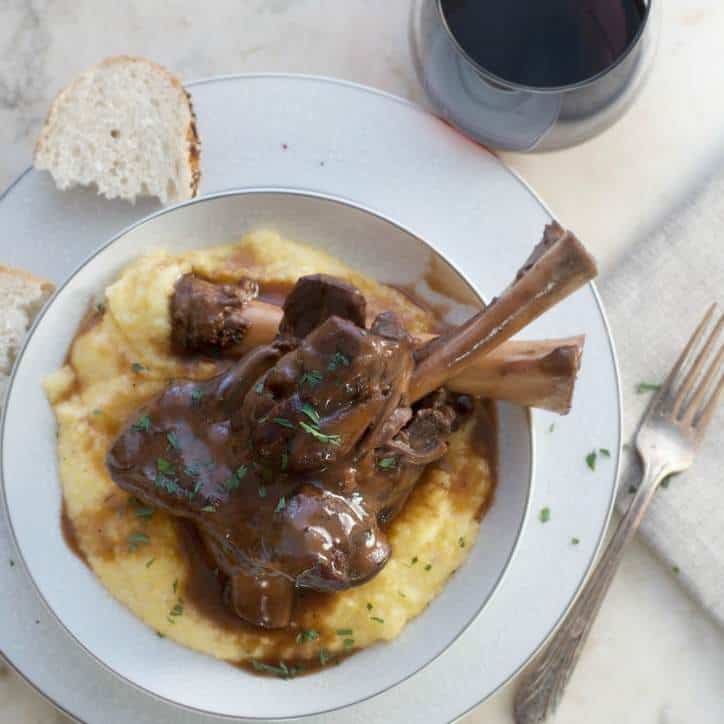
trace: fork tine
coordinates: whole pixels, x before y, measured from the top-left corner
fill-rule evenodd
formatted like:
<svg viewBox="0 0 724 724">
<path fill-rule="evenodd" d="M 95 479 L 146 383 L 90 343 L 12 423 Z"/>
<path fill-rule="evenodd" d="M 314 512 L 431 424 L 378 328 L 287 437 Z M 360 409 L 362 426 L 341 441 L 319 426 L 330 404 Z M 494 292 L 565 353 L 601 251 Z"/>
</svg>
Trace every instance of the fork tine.
<svg viewBox="0 0 724 724">
<path fill-rule="evenodd" d="M 692 424 L 694 418 L 697 412 L 701 412 L 701 406 L 707 395 L 707 393 L 720 374 L 724 360 L 724 345 L 722 345 L 713 361 L 709 366 L 703 378 L 700 382 L 682 418 L 683 424 Z"/>
<path fill-rule="evenodd" d="M 691 392 L 697 380 L 710 352 L 714 345 L 724 324 L 724 315 L 718 321 L 715 327 L 702 347 L 694 363 L 689 370 L 683 383 L 677 392 L 673 407 L 672 414 L 675 418 L 679 417 L 687 397 Z"/>
<path fill-rule="evenodd" d="M 701 441 L 709 423 L 716 410 L 720 396 L 724 390 L 724 378 L 722 378 L 698 419 L 695 426 L 697 437 L 697 444 Z"/>
<path fill-rule="evenodd" d="M 652 405 L 658 400 L 663 398 L 666 393 L 672 389 L 673 382 L 689 358 L 693 349 L 695 349 L 703 335 L 704 331 L 714 314 L 717 307 L 716 302 L 709 307 L 704 317 L 695 330 L 670 372 L 660 391 L 652 401 Z"/>
</svg>

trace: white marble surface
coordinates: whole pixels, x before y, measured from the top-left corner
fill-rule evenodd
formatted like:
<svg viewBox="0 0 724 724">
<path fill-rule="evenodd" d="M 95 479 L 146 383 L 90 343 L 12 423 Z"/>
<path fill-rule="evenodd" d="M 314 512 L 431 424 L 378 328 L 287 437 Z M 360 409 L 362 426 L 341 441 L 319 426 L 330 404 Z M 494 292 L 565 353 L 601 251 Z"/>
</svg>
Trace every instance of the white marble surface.
<svg viewBox="0 0 724 724">
<path fill-rule="evenodd" d="M 155 2 L 148 0 L 0 0 L 0 189 L 28 164 L 34 139 L 52 95 L 78 71 L 111 53 L 143 54 L 162 62 L 186 79 L 244 71 L 287 71 L 333 75 L 379 87 L 424 103 L 413 73 L 406 42 L 407 0 L 227 0 Z M 604 269 L 677 208 L 724 152 L 724 120 L 723 65 L 717 60 L 724 31 L 724 8 L 718 0 L 667 0 L 659 57 L 648 87 L 628 116 L 603 136 L 579 148 L 542 156 L 506 156 L 565 222 L 577 230 L 595 252 Z M 610 724 L 720 724 L 724 686 L 724 635 L 688 597 L 672 573 L 655 560 L 639 542 L 633 544 L 610 594 L 557 719 L 560 724 Z M 61 722 L 60 716 L 8 671 L 0 676 L 0 722 Z M 467 723 L 510 723 L 511 686 L 465 718 Z"/>
</svg>

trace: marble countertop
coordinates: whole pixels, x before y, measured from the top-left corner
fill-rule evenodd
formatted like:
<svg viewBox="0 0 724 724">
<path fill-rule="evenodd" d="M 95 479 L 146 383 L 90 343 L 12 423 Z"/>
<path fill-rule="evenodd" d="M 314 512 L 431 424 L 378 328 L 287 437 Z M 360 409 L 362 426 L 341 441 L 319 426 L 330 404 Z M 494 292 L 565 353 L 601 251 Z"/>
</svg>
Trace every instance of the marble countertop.
<svg viewBox="0 0 724 724">
<path fill-rule="evenodd" d="M 199 13 L 199 2 L 148 3 L 143 0 L 0 0 L 0 190 L 29 164 L 34 141 L 52 96 L 75 74 L 108 54 L 141 54 L 161 62 L 187 80 L 218 74 L 260 71 L 285 71 L 336 76 L 374 86 L 426 104 L 415 78 L 407 45 L 408 0 L 210 0 Z M 724 151 L 724 103 L 722 66 L 715 62 L 724 32 L 724 8 L 718 0 L 669 0 L 665 3 L 661 44 L 653 74 L 640 99 L 624 119 L 596 140 L 560 153 L 533 156 L 503 155 L 537 190 L 564 222 L 577 230 L 597 256 L 604 271 L 686 200 Z M 688 597 L 673 573 L 657 561 L 640 542 L 634 542 L 614 583 L 557 718 L 557 723 L 719 724 L 724 686 L 724 634 Z M 9 671 L 0 669 L 0 720 L 24 724 L 66 721 Z M 511 722 L 512 687 L 508 687 L 465 718 L 466 724 L 502 724 Z"/>
</svg>

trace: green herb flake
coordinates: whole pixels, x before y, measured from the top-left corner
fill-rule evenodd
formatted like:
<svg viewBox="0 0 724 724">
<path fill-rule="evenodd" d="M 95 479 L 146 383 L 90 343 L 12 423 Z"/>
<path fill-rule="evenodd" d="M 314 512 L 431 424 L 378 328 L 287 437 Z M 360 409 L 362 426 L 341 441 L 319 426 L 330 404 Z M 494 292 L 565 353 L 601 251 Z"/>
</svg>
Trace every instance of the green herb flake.
<svg viewBox="0 0 724 724">
<path fill-rule="evenodd" d="M 165 635 L 158 631 L 156 631 L 156 635 L 160 638 L 162 639 L 165 638 Z"/>
<path fill-rule="evenodd" d="M 144 533 L 140 531 L 131 533 L 128 537 L 128 549 L 131 553 L 135 551 L 142 545 L 146 545 L 150 543 L 150 538 Z"/>
<path fill-rule="evenodd" d="M 555 423 L 552 423 L 549 425 L 548 432 L 551 433 L 555 430 Z"/>
<path fill-rule="evenodd" d="M 380 617 L 376 616 L 371 616 L 370 619 L 381 624 L 384 624 L 384 619 Z"/>
<path fill-rule="evenodd" d="M 155 558 L 152 558 L 148 560 L 145 565 L 146 568 L 150 568 L 153 564 L 155 562 Z"/>
<path fill-rule="evenodd" d="M 320 442 L 324 444 L 331 444 L 337 446 L 341 445 L 341 436 L 338 434 L 326 434 L 304 421 L 299 421 L 299 427 L 312 436 Z"/>
<path fill-rule="evenodd" d="M 351 638 L 345 638 L 343 641 L 343 647 L 346 651 L 347 650 L 353 647 L 355 643 L 355 640 Z"/>
<path fill-rule="evenodd" d="M 195 387 L 191 394 L 191 401 L 194 406 L 198 405 L 203 397 L 204 393 L 200 387 Z"/>
<path fill-rule="evenodd" d="M 140 418 L 132 425 L 132 429 L 136 431 L 143 432 L 149 432 L 151 423 L 149 415 L 145 414 Z"/>
<path fill-rule="evenodd" d="M 282 472 L 286 471 L 288 467 L 288 460 L 289 456 L 287 451 L 286 450 L 282 452 L 281 457 L 281 463 L 280 468 Z"/>
<path fill-rule="evenodd" d="M 603 457 L 610 458 L 611 456 L 610 450 L 606 448 L 599 448 L 599 452 Z"/>
<path fill-rule="evenodd" d="M 417 564 L 419 559 L 417 558 L 419 557 L 415 556 L 411 559 L 411 565 L 413 565 Z"/>
<path fill-rule="evenodd" d="M 296 643 L 301 644 L 317 640 L 319 637 L 319 632 L 313 629 L 306 629 L 298 633 L 296 637 Z"/>
<path fill-rule="evenodd" d="M 373 604 L 369 602 L 367 602 L 366 607 L 368 611 L 371 611 L 373 608 Z"/>
<path fill-rule="evenodd" d="M 545 523 L 550 520 L 551 516 L 550 508 L 545 507 L 540 510 L 539 515 L 539 519 L 541 523 Z"/>
<path fill-rule="evenodd" d="M 328 651 L 324 648 L 321 648 L 319 652 L 319 660 L 321 666 L 325 666 L 331 658 Z"/>
<path fill-rule="evenodd" d="M 258 486 L 258 493 L 259 497 L 264 498 L 265 498 L 267 494 L 267 489 L 266 487 L 263 483 Z"/>
<path fill-rule="evenodd" d="M 294 429 L 294 424 L 287 419 L 278 417 L 274 417 L 272 421 L 279 426 L 284 427 L 290 429 Z"/>
<path fill-rule="evenodd" d="M 278 667 L 255 659 L 251 659 L 252 665 L 255 671 L 260 672 L 273 674 L 280 678 L 285 679 L 293 678 L 296 673 L 303 671 L 303 667 L 297 666 L 290 667 L 280 660 Z"/>
<path fill-rule="evenodd" d="M 176 594 L 177 592 L 178 583 L 178 579 L 174 579 L 172 586 L 173 593 Z"/>
<path fill-rule="evenodd" d="M 578 545 L 580 542 L 579 538 L 575 537 L 572 537 L 571 540 L 571 544 L 574 545 Z"/>
<path fill-rule="evenodd" d="M 680 569 L 678 566 L 674 565 L 672 568 L 673 573 L 677 575 L 680 573 Z"/>
<path fill-rule="evenodd" d="M 175 475 L 175 469 L 173 465 L 169 462 L 163 458 L 159 457 L 156 462 L 158 471 L 166 475 Z"/>
<path fill-rule="evenodd" d="M 316 410 L 311 404 L 307 403 L 303 403 L 301 408 L 303 413 L 310 419 L 315 426 L 319 426 L 320 422 L 320 418 L 319 414 Z"/>
<path fill-rule="evenodd" d="M 171 447 L 176 450 L 180 449 L 180 444 L 176 435 L 174 431 L 169 431 L 166 436 L 168 442 Z"/>
<path fill-rule="evenodd" d="M 466 544 L 465 539 L 463 536 L 460 536 L 458 540 L 458 543 L 459 547 L 464 548 Z"/>
<path fill-rule="evenodd" d="M 397 459 L 394 457 L 386 457 L 381 459 L 377 463 L 377 467 L 383 470 L 386 470 L 394 468 L 397 466 Z"/>
<path fill-rule="evenodd" d="M 345 628 L 341 629 L 337 629 L 335 633 L 339 636 L 352 636 L 353 634 L 353 630 L 348 628 Z"/>
<path fill-rule="evenodd" d="M 596 465 L 597 454 L 595 450 L 587 455 L 585 459 L 587 466 L 593 471 L 595 471 Z"/>
<path fill-rule="evenodd" d="M 334 371 L 341 367 L 349 367 L 351 364 L 351 359 L 342 353 L 337 350 L 327 366 L 330 371 Z"/>
<path fill-rule="evenodd" d="M 299 383 L 300 386 L 308 385 L 309 387 L 313 388 L 320 384 L 323 379 L 323 375 L 320 371 L 316 370 L 311 370 L 313 371 L 305 372 L 301 377 Z"/>
<path fill-rule="evenodd" d="M 429 563 L 425 565 L 424 570 L 427 571 L 431 570 L 432 566 L 433 565 Z"/>
<path fill-rule="evenodd" d="M 264 393 L 264 382 L 259 382 L 255 385 L 254 389 L 257 395 L 263 395 Z"/>
<path fill-rule="evenodd" d="M 135 517 L 146 519 L 150 519 L 154 514 L 155 510 L 153 508 L 145 507 L 135 508 L 134 513 Z"/>
<path fill-rule="evenodd" d="M 137 362 L 134 362 L 131 364 L 131 368 L 134 373 L 138 374 L 146 369 L 141 363 Z"/>
<path fill-rule="evenodd" d="M 403 598 L 406 598 L 406 594 L 404 592 L 400 591 L 398 591 L 398 595 Z"/>
<path fill-rule="evenodd" d="M 660 390 L 661 386 L 660 384 L 644 382 L 637 383 L 636 390 L 637 394 L 644 394 L 648 392 L 654 392 Z"/>
<path fill-rule="evenodd" d="M 216 512 L 216 508 L 212 505 L 207 505 L 201 508 L 202 513 L 203 512 L 212 513 Z"/>
<path fill-rule="evenodd" d="M 283 511 L 286 506 L 286 501 L 284 496 L 280 497 L 278 502 L 274 510 L 274 513 L 279 513 Z"/>
<path fill-rule="evenodd" d="M 184 610 L 183 604 L 181 601 L 177 601 L 177 602 L 174 606 L 169 613 L 169 617 L 177 617 L 182 615 Z"/>
<path fill-rule="evenodd" d="M 632 495 L 636 493 L 638 489 L 635 485 L 629 485 L 628 489 L 628 493 Z"/>
<path fill-rule="evenodd" d="M 99 416 L 102 414 L 102 410 L 98 408 L 95 408 L 92 412 L 93 415 L 95 416 Z"/>
</svg>

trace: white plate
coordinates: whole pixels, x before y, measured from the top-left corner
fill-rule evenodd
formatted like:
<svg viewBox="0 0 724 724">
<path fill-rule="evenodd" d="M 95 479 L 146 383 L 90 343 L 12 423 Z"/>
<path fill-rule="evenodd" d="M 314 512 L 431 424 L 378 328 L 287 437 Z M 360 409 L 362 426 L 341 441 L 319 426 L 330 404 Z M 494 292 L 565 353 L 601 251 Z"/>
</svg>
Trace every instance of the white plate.
<svg viewBox="0 0 724 724">
<path fill-rule="evenodd" d="M 204 194 L 231 187 L 267 185 L 314 189 L 352 199 L 400 221 L 433 243 L 486 294 L 503 287 L 550 215 L 532 193 L 492 156 L 409 103 L 358 86 L 322 79 L 282 76 L 250 76 L 201 82 L 192 86 L 204 148 Z M 518 555 L 487 609 L 447 652 L 425 670 L 390 691 L 351 708 L 316 718 L 320 721 L 446 721 L 461 715 L 509 679 L 551 632 L 582 583 L 601 540 L 611 509 L 620 440 L 620 412 L 616 366 L 609 335 L 593 287 L 582 290 L 536 323 L 528 333 L 532 336 L 565 336 L 585 330 L 587 344 L 573 412 L 548 431 L 554 415 L 534 413 L 534 433 L 538 442 L 532 511 L 550 506 L 552 520 L 543 526 L 532 514 L 524 527 Z M 111 712 L 116 722 L 214 721 L 210 718 L 173 709 L 110 676 L 69 641 L 44 613 L 19 567 L 0 566 L 0 640 L 6 656 L 47 696 L 83 720 L 98 721 Z M 6 237 L 1 259 L 61 281 L 97 243 L 154 207 L 103 203 L 87 192 L 56 193 L 47 177 L 29 172 L 0 203 L 0 218 Z M 595 447 L 609 447 L 614 455 L 593 473 L 585 466 L 585 454 Z M 7 557 L 14 557 L 3 529 L 0 534 Z M 28 455 L 32 454 L 33 430 L 27 434 Z M 179 676 L 177 687 L 192 685 Z M 582 541 L 575 547 L 569 541 L 574 535 Z"/>
<path fill-rule="evenodd" d="M 274 228 L 284 236 L 320 247 L 376 279 L 399 285 L 414 285 L 431 267 L 437 270 L 439 285 L 465 295 L 465 282 L 438 257 L 433 267 L 434 252 L 414 235 L 376 215 L 334 199 L 302 193 L 255 190 L 206 197 L 156 214 L 125 232 L 87 260 L 62 286 L 37 320 L 18 359 L 8 390 L 0 436 L 3 488 L 11 530 L 25 566 L 47 605 L 84 649 L 125 680 L 157 696 L 190 709 L 224 716 L 272 719 L 313 715 L 347 706 L 375 695 L 408 678 L 442 653 L 474 619 L 492 595 L 512 559 L 528 507 L 533 458 L 528 415 L 521 407 L 499 405 L 499 480 L 494 502 L 487 514 L 478 539 L 464 565 L 430 606 L 393 642 L 374 646 L 319 674 L 290 681 L 258 677 L 160 638 L 109 595 L 98 580 L 64 543 L 59 517 L 62 501 L 57 464 L 57 444 L 55 419 L 42 387 L 42 379 L 62 365 L 70 342 L 92 299 L 97 299 L 120 270 L 144 253 L 159 249 L 175 252 L 232 243 L 252 229 Z M 461 322 L 473 313 L 477 300 L 474 290 L 467 288 L 466 305 L 459 304 L 448 315 L 450 322 Z M 27 430 L 34 430 L 32 456 L 26 453 Z M 178 672 L 192 685 L 179 686 Z"/>
</svg>

